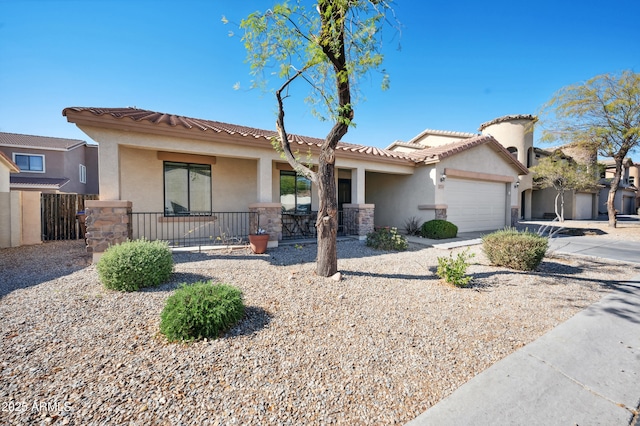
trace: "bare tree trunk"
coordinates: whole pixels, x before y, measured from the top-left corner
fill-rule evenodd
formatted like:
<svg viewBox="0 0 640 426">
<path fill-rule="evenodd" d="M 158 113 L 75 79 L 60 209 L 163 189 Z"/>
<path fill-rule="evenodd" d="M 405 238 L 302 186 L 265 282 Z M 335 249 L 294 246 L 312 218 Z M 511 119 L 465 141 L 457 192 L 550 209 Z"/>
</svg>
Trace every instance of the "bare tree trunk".
<svg viewBox="0 0 640 426">
<path fill-rule="evenodd" d="M 614 177 L 611 182 L 611 186 L 608 195 L 607 200 L 608 222 L 609 227 L 617 228 L 617 221 L 615 205 L 615 199 L 616 193 L 618 189 L 621 178 L 622 172 L 622 162 L 624 157 L 614 157 L 616 164 L 616 168 Z"/>
<path fill-rule="evenodd" d="M 317 275 L 326 277 L 334 275 L 337 271 L 337 209 L 338 211 L 335 177 L 335 165 L 333 159 L 333 148 L 330 153 L 323 151 L 320 155 L 319 162 L 318 185 L 319 205 L 318 216 L 316 224 L 317 232 Z"/>
</svg>

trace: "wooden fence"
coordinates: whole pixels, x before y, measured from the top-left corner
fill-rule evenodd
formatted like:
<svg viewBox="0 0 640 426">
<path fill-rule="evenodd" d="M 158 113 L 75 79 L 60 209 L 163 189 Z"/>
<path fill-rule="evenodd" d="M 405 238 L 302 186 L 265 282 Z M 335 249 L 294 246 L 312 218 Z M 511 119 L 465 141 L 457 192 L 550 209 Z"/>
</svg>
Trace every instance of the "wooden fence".
<svg viewBox="0 0 640 426">
<path fill-rule="evenodd" d="M 78 212 L 84 212 L 84 204 L 85 200 L 97 200 L 99 195 L 65 194 L 41 194 L 41 207 L 42 237 L 43 241 L 56 240 L 61 240 L 80 239 L 84 238 L 84 231 L 80 225 L 79 227 Z"/>
</svg>

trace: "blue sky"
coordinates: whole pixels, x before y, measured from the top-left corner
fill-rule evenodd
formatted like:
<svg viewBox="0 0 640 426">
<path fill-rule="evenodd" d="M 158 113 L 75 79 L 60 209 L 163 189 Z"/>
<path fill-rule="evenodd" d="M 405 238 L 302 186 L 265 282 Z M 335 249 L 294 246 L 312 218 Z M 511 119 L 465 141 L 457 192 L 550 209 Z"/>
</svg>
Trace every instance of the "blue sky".
<svg viewBox="0 0 640 426">
<path fill-rule="evenodd" d="M 240 38 L 227 36 L 233 28 L 220 22 L 223 15 L 235 23 L 254 10 L 265 10 L 273 1 L 157 0 L 0 0 L 0 131 L 89 140 L 86 135 L 60 115 L 63 108 L 71 106 L 110 107 L 136 106 L 140 108 L 273 130 L 276 104 L 272 95 L 248 89 L 250 76 Z M 355 106 L 355 127 L 342 139 L 346 142 L 385 147 L 395 140 L 409 140 L 426 128 L 475 132 L 481 123 L 507 114 L 534 114 L 560 87 L 584 81 L 595 75 L 629 69 L 640 73 L 640 0 L 578 1 L 539 0 L 534 2 L 502 1 L 398 1 L 394 8 L 403 27 L 400 52 L 394 39 L 385 48 L 385 66 L 391 77 L 391 90 L 382 92 L 376 80 L 361 83 L 367 100 Z M 289 132 L 323 138 L 330 125 L 312 117 L 301 97 L 288 100 L 287 123 Z"/>
</svg>

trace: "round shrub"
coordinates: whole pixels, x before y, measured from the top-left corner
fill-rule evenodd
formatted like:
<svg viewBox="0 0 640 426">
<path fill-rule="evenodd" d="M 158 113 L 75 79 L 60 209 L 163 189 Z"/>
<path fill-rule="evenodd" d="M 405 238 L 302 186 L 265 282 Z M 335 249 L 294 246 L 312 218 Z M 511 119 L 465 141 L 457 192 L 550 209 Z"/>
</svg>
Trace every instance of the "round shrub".
<svg viewBox="0 0 640 426">
<path fill-rule="evenodd" d="M 435 219 L 423 223 L 420 231 L 422 238 L 437 239 L 442 239 L 455 238 L 457 235 L 458 227 L 452 223 L 445 220 Z"/>
<path fill-rule="evenodd" d="M 514 229 L 506 229 L 486 235 L 482 238 L 483 246 L 483 250 L 492 264 L 498 266 L 502 266 L 516 270 L 529 271 L 535 270 L 540 264 L 545 255 L 548 248 L 548 238 L 527 231 L 523 232 L 519 232 Z"/>
<path fill-rule="evenodd" d="M 140 240 L 129 241 L 109 247 L 102 256 L 97 265 L 97 270 L 101 281 L 106 288 L 122 291 L 135 291 L 145 287 L 156 286 L 168 280 L 173 270 L 173 259 L 171 251 L 167 243 L 160 241 L 149 241 L 141 238 Z"/>
<path fill-rule="evenodd" d="M 406 237 L 398 233 L 397 228 L 381 227 L 383 228 L 378 228 L 374 231 L 367 234 L 366 245 L 376 249 L 389 251 L 393 250 L 398 251 L 405 251 L 408 247 L 408 243 Z"/>
<path fill-rule="evenodd" d="M 184 284 L 169 297 L 161 314 L 160 332 L 171 341 L 198 340 L 205 338 L 216 338 L 236 324 L 244 316 L 244 307 L 241 291 L 233 286 L 222 284 L 213 285 L 210 280 L 207 282 L 199 282 L 189 285 Z"/>
</svg>

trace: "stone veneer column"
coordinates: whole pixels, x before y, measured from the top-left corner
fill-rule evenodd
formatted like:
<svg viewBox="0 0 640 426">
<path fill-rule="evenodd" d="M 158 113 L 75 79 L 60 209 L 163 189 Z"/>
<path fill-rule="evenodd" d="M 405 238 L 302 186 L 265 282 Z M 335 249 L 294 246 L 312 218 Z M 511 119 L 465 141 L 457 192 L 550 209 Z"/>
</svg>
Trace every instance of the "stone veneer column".
<svg viewBox="0 0 640 426">
<path fill-rule="evenodd" d="M 114 200 L 105 201 L 95 200 L 87 200 L 85 203 L 87 252 L 93 253 L 93 263 L 97 262 L 102 254 L 106 251 L 109 246 L 118 244 L 126 241 L 132 238 L 132 228 L 130 220 L 132 208 L 132 202 L 128 201 Z"/>
<path fill-rule="evenodd" d="M 268 247 L 278 247 L 278 243 L 282 238 L 282 207 L 281 203 L 256 203 L 249 205 L 250 216 L 250 233 L 256 233 L 258 228 L 264 229 L 269 235 Z"/>
<path fill-rule="evenodd" d="M 511 210 L 511 226 L 514 227 L 519 223 L 519 208 L 517 207 L 512 207 Z"/>
<path fill-rule="evenodd" d="M 361 240 L 365 238 L 368 233 L 374 231 L 374 222 L 375 204 L 343 204 L 343 222 L 346 235 L 357 235 Z"/>
<path fill-rule="evenodd" d="M 435 211 L 435 219 L 444 220 L 448 219 L 447 218 L 447 209 L 445 208 L 436 208 Z"/>
</svg>

